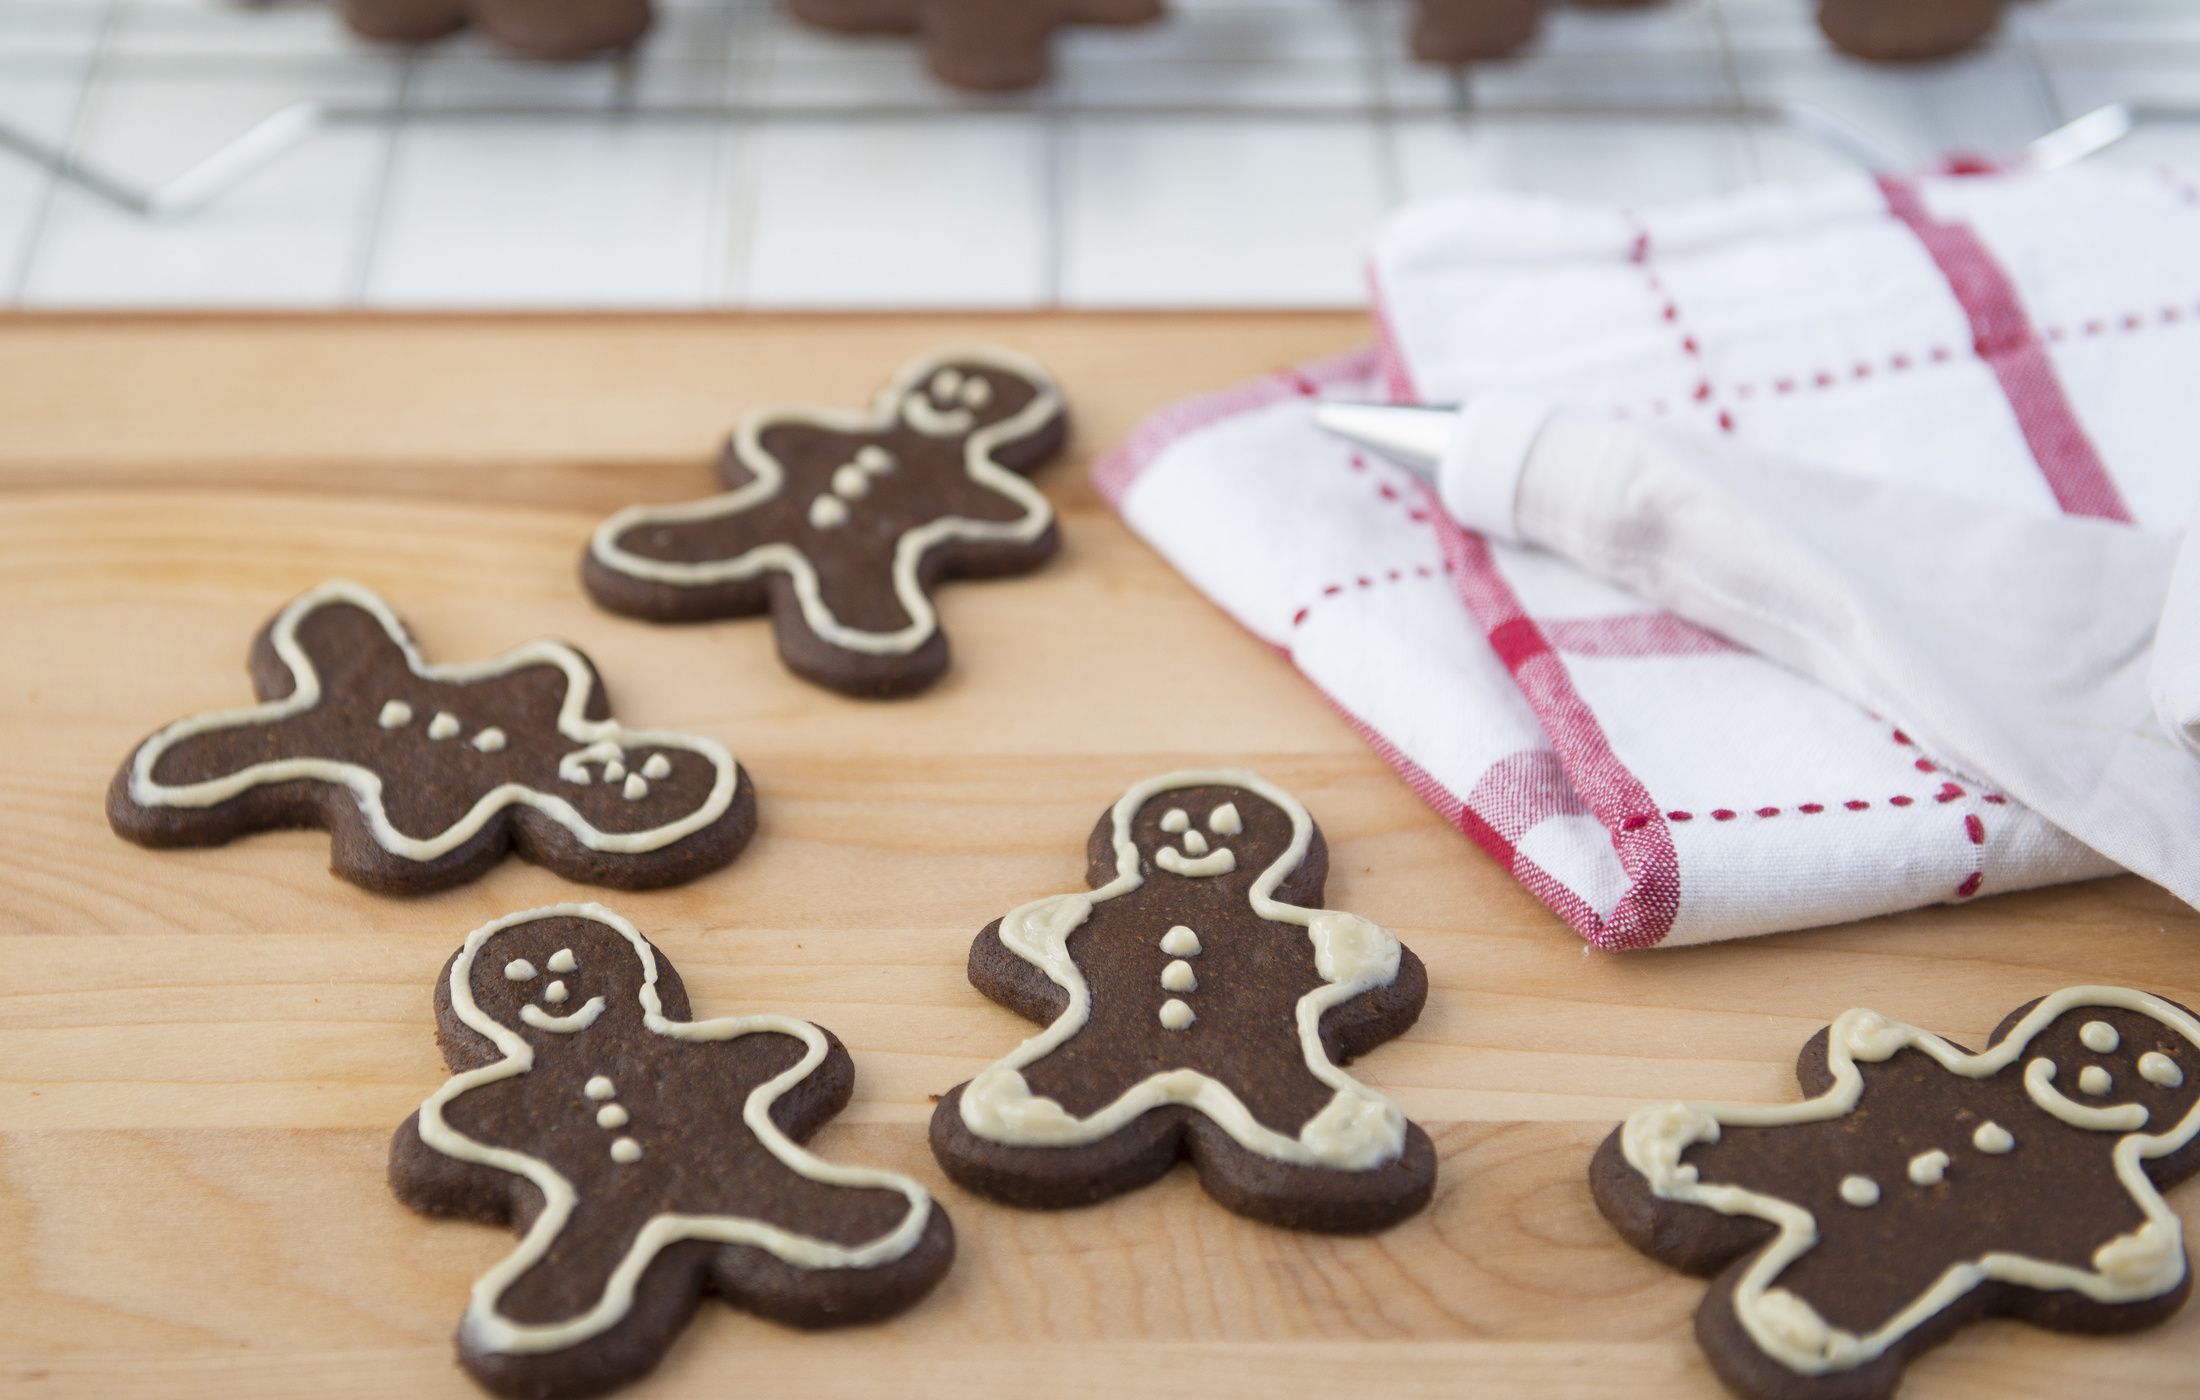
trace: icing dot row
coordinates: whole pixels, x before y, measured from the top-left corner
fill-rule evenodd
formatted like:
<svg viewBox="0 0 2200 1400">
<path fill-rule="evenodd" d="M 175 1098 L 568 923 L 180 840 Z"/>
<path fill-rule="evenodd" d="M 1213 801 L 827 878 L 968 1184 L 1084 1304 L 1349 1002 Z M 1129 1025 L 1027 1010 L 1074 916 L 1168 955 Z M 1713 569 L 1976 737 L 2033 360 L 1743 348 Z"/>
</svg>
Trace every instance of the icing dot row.
<svg viewBox="0 0 2200 1400">
<path fill-rule="evenodd" d="M 413 708 L 403 700 L 391 699 L 382 706 L 377 716 L 378 726 L 386 730 L 400 728 L 410 724 L 415 714 Z M 438 711 L 430 720 L 426 732 L 429 739 L 440 741 L 455 737 L 464 726 L 450 711 Z M 472 747 L 483 754 L 503 751 L 508 742 L 505 732 L 496 726 L 488 726 L 479 731 L 470 742 Z"/>
<path fill-rule="evenodd" d="M 1160 949 L 1172 957 L 1159 976 L 1163 990 L 1173 993 L 1191 993 L 1198 988 L 1198 979 L 1187 959 L 1199 955 L 1202 949 L 1196 933 L 1186 925 L 1179 924 L 1172 927 L 1159 942 Z M 1170 996 L 1162 1005 L 1158 1014 L 1161 1025 L 1168 1030 L 1186 1030 L 1196 1019 L 1196 1012 L 1178 996 Z"/>
</svg>

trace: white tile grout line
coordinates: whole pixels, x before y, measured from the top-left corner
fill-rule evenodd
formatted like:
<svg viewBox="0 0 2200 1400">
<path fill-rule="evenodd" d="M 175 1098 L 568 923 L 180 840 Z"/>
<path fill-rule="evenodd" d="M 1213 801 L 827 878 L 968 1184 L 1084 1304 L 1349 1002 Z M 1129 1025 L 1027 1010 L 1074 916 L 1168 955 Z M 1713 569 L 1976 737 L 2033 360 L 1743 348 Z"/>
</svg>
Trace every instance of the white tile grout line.
<svg viewBox="0 0 2200 1400">
<path fill-rule="evenodd" d="M 78 84 L 59 144 L 66 155 L 77 156 L 99 85 L 102 81 L 102 58 L 109 49 L 117 26 L 121 0 L 100 0 L 104 7 L 92 46 L 77 67 Z M 46 173 L 7 292 L 6 303 L 10 308 L 21 308 L 38 256 L 45 242 L 52 211 L 62 183 L 57 173 Z"/>
<path fill-rule="evenodd" d="M 383 243 L 390 193 L 393 188 L 403 133 L 417 69 L 417 51 L 406 55 L 392 97 L 400 117 L 383 132 L 383 146 L 376 166 L 369 198 L 361 216 L 364 223 L 353 264 L 346 277 L 347 288 L 341 303 L 354 309 L 366 305 L 374 271 Z"/>
</svg>

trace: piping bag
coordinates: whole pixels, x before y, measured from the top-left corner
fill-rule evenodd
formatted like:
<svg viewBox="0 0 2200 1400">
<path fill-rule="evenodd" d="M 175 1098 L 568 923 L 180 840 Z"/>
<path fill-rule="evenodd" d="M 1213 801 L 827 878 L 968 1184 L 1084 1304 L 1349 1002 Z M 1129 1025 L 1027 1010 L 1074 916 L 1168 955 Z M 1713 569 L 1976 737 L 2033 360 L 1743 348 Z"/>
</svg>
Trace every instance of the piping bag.
<svg viewBox="0 0 2200 1400">
<path fill-rule="evenodd" d="M 1445 509 L 1466 529 L 1551 552 L 1820 683 L 1900 726 L 1943 766 L 2008 794 L 2105 857 L 2200 907 L 2200 555 L 2192 529 L 2181 536 L 2078 516 L 2041 517 L 1910 486 L 1870 480 L 1696 436 L 1597 417 L 1500 391 L 1455 407 L 1345 403 L 1317 405 L 1316 423 L 1430 480 Z"/>
</svg>

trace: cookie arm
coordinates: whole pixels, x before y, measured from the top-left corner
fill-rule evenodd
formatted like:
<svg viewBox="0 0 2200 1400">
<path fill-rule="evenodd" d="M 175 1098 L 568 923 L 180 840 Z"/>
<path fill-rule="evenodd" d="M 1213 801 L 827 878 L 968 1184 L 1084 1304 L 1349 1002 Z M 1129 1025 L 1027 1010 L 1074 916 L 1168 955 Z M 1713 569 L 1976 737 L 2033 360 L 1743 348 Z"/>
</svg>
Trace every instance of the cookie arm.
<svg viewBox="0 0 2200 1400">
<path fill-rule="evenodd" d="M 1613 1227 L 1635 1249 L 1667 1265 L 1697 1276 L 1709 1276 L 1771 1238 L 1773 1226 L 1754 1218 L 1722 1215 L 1707 1208 L 1664 1200 L 1656 1195 L 1623 1153 L 1621 1129 L 1613 1129 L 1596 1151 L 1588 1174 L 1595 1205 Z"/>
<path fill-rule="evenodd" d="M 968 958 L 967 975 L 972 985 L 991 1000 L 1042 1026 L 1055 1021 L 1069 1006 L 1069 995 L 1040 969 L 1009 949 L 1000 938 L 1001 919 L 994 919 L 975 938 Z"/>
</svg>

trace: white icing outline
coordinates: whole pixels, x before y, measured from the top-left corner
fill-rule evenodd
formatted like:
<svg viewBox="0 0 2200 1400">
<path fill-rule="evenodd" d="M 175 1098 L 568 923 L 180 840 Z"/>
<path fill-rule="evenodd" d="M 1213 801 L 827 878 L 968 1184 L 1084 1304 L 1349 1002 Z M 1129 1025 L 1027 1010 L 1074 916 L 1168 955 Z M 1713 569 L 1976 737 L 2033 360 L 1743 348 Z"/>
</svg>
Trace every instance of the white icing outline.
<svg viewBox="0 0 2200 1400">
<path fill-rule="evenodd" d="M 453 961 L 448 979 L 452 1008 L 461 1022 L 493 1042 L 504 1058 L 452 1077 L 422 1104 L 418 1120 L 422 1143 L 447 1156 L 526 1178 L 542 1193 L 543 1207 L 514 1251 L 475 1281 L 460 1334 L 467 1348 L 484 1353 L 533 1354 L 571 1347 L 616 1325 L 631 1307 L 635 1285 L 661 1249 L 685 1239 L 755 1246 L 798 1268 L 867 1268 L 898 1260 L 916 1246 L 928 1223 L 932 1199 L 914 1179 L 878 1169 L 842 1166 L 824 1161 L 789 1139 L 770 1118 L 774 1102 L 823 1063 L 829 1046 L 823 1031 L 808 1022 L 771 1013 L 676 1022 L 663 1017 L 654 952 L 633 924 L 600 903 L 568 903 L 509 914 L 474 929 Z M 824 1184 L 897 1190 L 911 1205 L 896 1229 L 857 1246 L 839 1245 L 745 1216 L 664 1212 L 649 1218 L 606 1282 L 604 1292 L 586 1312 L 560 1323 L 516 1323 L 496 1310 L 503 1292 L 546 1254 L 579 1199 L 570 1181 L 543 1159 L 477 1141 L 452 1127 L 443 1117 L 444 1106 L 471 1089 L 527 1073 L 535 1051 L 521 1036 L 482 1012 L 471 996 L 470 975 L 475 956 L 488 939 L 507 928 L 554 917 L 581 917 L 615 930 L 633 947 L 645 973 L 639 995 L 646 1029 L 671 1038 L 719 1042 L 762 1031 L 798 1038 L 808 1049 L 801 1061 L 750 1092 L 742 1107 L 742 1121 L 774 1157 L 797 1174 Z"/>
<path fill-rule="evenodd" d="M 1815 1098 L 1783 1105 L 1715 1105 L 1676 1103 L 1638 1110 L 1621 1128 L 1622 1154 L 1658 1198 L 1761 1219 L 1776 1226 L 1779 1234 L 1755 1256 L 1733 1289 L 1735 1314 L 1759 1350 L 1796 1373 L 1813 1376 L 1848 1370 L 1874 1360 L 1932 1316 L 1989 1279 L 2040 1289 L 2073 1289 L 2093 1301 L 2113 1304 L 2155 1298 L 2177 1287 L 2184 1276 L 2181 1224 L 2140 1164 L 2178 1150 L 2200 1133 L 2200 1099 L 2173 1128 L 2150 1136 L 2101 1121 L 2115 1111 L 2076 1105 L 2046 1084 L 2053 1063 L 2038 1058 L 2026 1067 L 2025 1086 L 2039 1108 L 2077 1126 L 2124 1132 L 2112 1150 L 2118 1179 L 2146 1219 L 2139 1227 L 2098 1247 L 2091 1271 L 2015 1253 L 1994 1252 L 1950 1266 L 1932 1285 L 1873 1333 L 1862 1337 L 1829 1326 L 1800 1297 L 1772 1285 L 1782 1271 L 1817 1243 L 1817 1220 L 1801 1205 L 1731 1184 L 1704 1184 L 1680 1156 L 1692 1144 L 1717 1141 L 1723 1125 L 1771 1127 L 1833 1119 L 1854 1110 L 1864 1083 L 1856 1061 L 1882 1062 L 1904 1048 L 1917 1048 L 1953 1074 L 1982 1079 L 2014 1064 L 2037 1033 L 2073 1007 L 2103 1006 L 2146 1014 L 2200 1048 L 2200 1021 L 2162 998 L 2125 988 L 2090 985 L 2065 988 L 2042 999 L 1991 1049 L 1973 1055 L 1918 1027 L 1857 1008 L 1844 1013 L 1831 1026 L 1826 1057 L 1834 1085 Z M 2135 1129 L 2146 1121 L 2144 1105 L 2125 1104 L 2139 1113 Z"/>
<path fill-rule="evenodd" d="M 1117 877 L 1096 891 L 1046 897 L 1020 906 L 1001 919 L 999 940 L 1068 993 L 1069 1004 L 1053 1023 L 972 1079 L 962 1092 L 958 1111 L 965 1127 L 982 1139 L 1019 1146 L 1077 1146 L 1117 1133 L 1150 1109 L 1173 1104 L 1197 1109 L 1249 1151 L 1289 1165 L 1368 1171 L 1396 1159 L 1404 1149 L 1406 1120 L 1397 1105 L 1344 1072 L 1326 1056 L 1318 1032 L 1328 1009 L 1395 980 L 1402 950 L 1396 939 L 1381 926 L 1346 912 L 1289 905 L 1271 897 L 1276 886 L 1303 862 L 1312 839 L 1313 820 L 1295 797 L 1249 772 L 1218 770 L 1169 773 L 1132 786 L 1111 809 Z M 1064 1044 L 1083 1028 L 1090 1014 L 1090 987 L 1066 951 L 1068 937 L 1101 903 L 1142 887 L 1141 859 L 1129 827 L 1138 810 L 1160 792 L 1203 786 L 1229 786 L 1255 792 L 1290 816 L 1293 832 L 1289 847 L 1254 880 L 1248 900 L 1259 917 L 1306 928 L 1323 982 L 1295 1004 L 1301 1050 L 1308 1070 L 1334 1090 L 1331 1100 L 1290 1137 L 1261 1124 L 1227 1086 L 1193 1069 L 1176 1069 L 1151 1075 L 1087 1117 L 1074 1117 L 1056 1100 L 1033 1093 L 1020 1070 Z"/>
<path fill-rule="evenodd" d="M 379 844 L 392 855 L 425 863 L 446 854 L 476 835 L 496 813 L 513 806 L 529 806 L 555 820 L 588 849 L 611 854 L 639 854 L 661 849 L 717 821 L 729 807 L 737 787 L 739 766 L 729 751 L 710 738 L 671 731 L 624 729 L 616 719 L 590 720 L 584 714 L 595 692 L 593 673 L 577 651 L 561 643 L 539 639 L 479 662 L 429 665 L 386 602 L 362 585 L 342 579 L 325 582 L 286 605 L 270 630 L 271 645 L 293 675 L 293 692 L 283 699 L 189 716 L 170 724 L 144 743 L 131 761 L 130 799 L 144 807 L 202 808 L 217 805 L 258 786 L 306 779 L 348 787 Z M 601 832 L 563 798 L 516 782 L 504 782 L 483 795 L 468 812 L 436 836 L 416 839 L 396 830 L 385 813 L 381 776 L 363 765 L 326 758 L 301 757 L 263 761 L 225 776 L 177 786 L 158 783 L 151 776 L 160 759 L 176 743 L 204 732 L 280 721 L 313 709 L 322 698 L 319 672 L 298 641 L 296 633 L 308 615 L 335 602 L 356 606 L 377 620 L 418 679 L 463 684 L 500 676 L 534 665 L 552 664 L 566 675 L 567 686 L 557 719 L 558 732 L 579 745 L 676 748 L 697 754 L 711 764 L 717 777 L 707 798 L 695 811 L 662 826 L 628 834 Z M 574 754 L 559 758 L 561 775 Z"/>
<path fill-rule="evenodd" d="M 1021 438 L 1063 411 L 1063 401 L 1050 376 L 1034 361 L 1016 352 L 988 348 L 945 351 L 911 363 L 880 393 L 870 409 L 856 411 L 794 406 L 760 410 L 745 416 L 736 429 L 734 451 L 755 478 L 737 489 L 679 504 L 630 506 L 609 517 L 591 537 L 590 552 L 604 566 L 632 578 L 684 587 L 700 587 L 750 579 L 778 569 L 790 578 L 809 630 L 834 646 L 870 655 L 898 655 L 915 651 L 938 631 L 937 614 L 917 579 L 922 558 L 937 545 L 952 540 L 1031 542 L 1054 521 L 1048 501 L 1022 475 L 991 460 L 996 445 Z M 889 633 L 844 625 L 823 601 L 815 566 L 804 551 L 786 540 L 767 541 L 729 559 L 685 563 L 651 559 L 623 550 L 617 540 L 638 526 L 715 520 L 748 510 L 776 496 L 789 479 L 786 467 L 760 446 L 765 428 L 788 421 L 853 434 L 879 433 L 905 421 L 922 433 L 930 430 L 904 415 L 906 398 L 948 361 L 969 362 L 1029 380 L 1037 390 L 1034 400 L 1016 415 L 971 433 L 964 446 L 966 476 L 1024 506 L 1024 515 L 1010 522 L 988 522 L 947 514 L 909 528 L 896 541 L 891 578 L 897 600 L 911 622 Z"/>
</svg>

